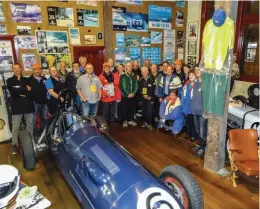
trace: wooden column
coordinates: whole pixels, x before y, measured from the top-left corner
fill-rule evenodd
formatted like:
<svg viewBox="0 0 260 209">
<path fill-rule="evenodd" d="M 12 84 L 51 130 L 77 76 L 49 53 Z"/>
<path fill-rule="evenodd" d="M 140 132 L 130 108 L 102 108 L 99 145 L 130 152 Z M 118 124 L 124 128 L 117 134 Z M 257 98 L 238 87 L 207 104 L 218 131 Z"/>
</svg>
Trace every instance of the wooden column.
<svg viewBox="0 0 260 209">
<path fill-rule="evenodd" d="M 105 50 L 105 60 L 109 59 L 107 58 L 113 58 L 114 60 L 114 53 L 112 36 L 113 34 L 113 28 L 112 13 L 112 9 L 113 1 L 104 1 L 104 5 L 103 9 L 104 15 L 103 13 L 104 27 L 104 32 Z"/>
<path fill-rule="evenodd" d="M 216 173 L 223 169 L 225 164 L 225 157 L 227 126 L 228 110 L 230 90 L 230 85 L 231 73 L 232 63 L 229 70 L 229 75 L 227 85 L 227 89 L 225 97 L 224 114 L 224 115 L 222 120 L 216 118 L 212 118 L 208 119 L 208 129 L 207 144 L 206 151 L 204 159 L 204 167 Z M 230 10 L 230 0 L 225 0 L 227 1 L 216 1 L 215 4 L 215 8 L 217 8 L 221 7 L 225 9 L 228 17 Z M 233 50 L 229 53 L 231 53 L 231 57 L 233 57 Z"/>
</svg>

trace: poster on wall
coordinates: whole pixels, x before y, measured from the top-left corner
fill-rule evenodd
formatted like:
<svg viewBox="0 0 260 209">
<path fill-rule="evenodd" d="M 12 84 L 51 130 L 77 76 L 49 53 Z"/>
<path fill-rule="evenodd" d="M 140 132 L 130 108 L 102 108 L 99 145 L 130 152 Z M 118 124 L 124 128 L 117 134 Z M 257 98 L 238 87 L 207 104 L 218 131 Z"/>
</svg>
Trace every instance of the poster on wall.
<svg viewBox="0 0 260 209">
<path fill-rule="evenodd" d="M 177 36 L 176 43 L 177 47 L 183 47 L 183 43 L 184 33 L 183 31 L 177 31 Z"/>
<path fill-rule="evenodd" d="M 79 45 L 81 44 L 80 35 L 79 28 L 69 28 L 69 32 L 70 44 L 73 45 Z"/>
<path fill-rule="evenodd" d="M 4 24 L 0 24 L 0 34 L 7 34 L 7 32 L 6 25 Z"/>
<path fill-rule="evenodd" d="M 22 58 L 23 66 L 25 71 L 31 71 L 32 69 L 32 67 L 35 63 L 36 65 L 37 60 L 36 59 L 36 55 L 34 54 L 22 54 Z"/>
<path fill-rule="evenodd" d="M 70 26 L 74 26 L 74 21 L 73 8 L 69 8 L 55 7 L 47 7 L 48 19 L 50 27 L 51 26 L 66 26 L 64 27 Z"/>
<path fill-rule="evenodd" d="M 139 45 L 144 46 L 150 46 L 151 42 L 151 41 L 150 37 L 141 37 L 141 44 Z"/>
<path fill-rule="evenodd" d="M 126 47 L 139 47 L 141 42 L 141 37 L 138 35 L 126 35 L 125 41 L 126 43 Z"/>
<path fill-rule="evenodd" d="M 161 48 L 157 47 L 144 47 L 146 48 L 142 48 L 142 62 L 143 64 L 146 59 L 149 59 L 151 64 L 160 64 L 161 62 Z"/>
<path fill-rule="evenodd" d="M 114 7 L 113 5 L 112 10 L 113 26 L 113 30 L 116 31 L 126 31 L 127 29 L 127 23 L 126 12 L 126 8 L 124 7 Z"/>
<path fill-rule="evenodd" d="M 76 3 L 80 5 L 95 6 L 97 6 L 97 0 L 76 0 Z"/>
<path fill-rule="evenodd" d="M 36 49 L 37 47 L 36 41 L 36 37 L 34 36 L 15 36 L 15 39 L 14 40 L 17 47 L 17 48 L 22 49 Z"/>
<path fill-rule="evenodd" d="M 17 34 L 20 35 L 31 35 L 31 26 L 17 26 Z"/>
<path fill-rule="evenodd" d="M 129 55 L 131 63 L 133 60 L 137 60 L 139 64 L 141 60 L 141 52 L 139 47 L 134 47 L 136 48 L 129 48 Z"/>
<path fill-rule="evenodd" d="M 176 0 L 176 5 L 177 7 L 181 7 L 184 8 L 185 6 L 185 1 L 183 0 Z"/>
<path fill-rule="evenodd" d="M 177 9 L 176 16 L 176 27 L 183 27 L 184 23 L 184 15 L 182 11 L 178 10 Z"/>
<path fill-rule="evenodd" d="M 96 35 L 84 35 L 84 41 L 85 45 L 95 45 L 96 43 Z"/>
<path fill-rule="evenodd" d="M 34 23 L 41 23 L 42 21 L 41 11 L 41 7 L 38 5 L 29 4 L 17 3 L 10 3 L 12 18 L 13 21 L 15 22 Z"/>
<path fill-rule="evenodd" d="M 161 44 L 162 42 L 162 32 L 155 31 L 151 31 L 150 35 L 151 37 L 151 44 Z"/>
<path fill-rule="evenodd" d="M 2 2 L 0 2 L 0 22 L 4 22 L 5 20 L 4 12 Z"/>
<path fill-rule="evenodd" d="M 196 56 L 197 50 L 197 41 L 188 41 L 188 55 L 195 56 Z"/>
<path fill-rule="evenodd" d="M 69 28 L 69 34 L 70 44 L 73 45 L 80 45 L 81 43 L 79 28 Z"/>
<path fill-rule="evenodd" d="M 190 39 L 197 40 L 198 34 L 198 22 L 191 22 L 189 23 L 188 24 L 188 39 Z"/>
<path fill-rule="evenodd" d="M 127 21 L 127 31 L 145 32 L 148 32 L 148 16 L 147 14 L 137 13 L 128 12 L 126 13 Z"/>
<path fill-rule="evenodd" d="M 184 49 L 182 48 L 178 48 L 178 58 L 176 59 L 181 60 L 185 59 L 184 58 Z"/>
<path fill-rule="evenodd" d="M 114 55 L 115 53 L 115 65 L 124 64 L 126 63 L 126 48 L 115 48 Z"/>
<path fill-rule="evenodd" d="M 163 55 L 163 61 L 168 61 L 169 63 L 173 63 L 173 61 L 175 58 L 175 30 L 164 30 L 164 46 L 163 50 L 164 48 Z"/>
<path fill-rule="evenodd" d="M 91 10 L 77 9 L 77 18 L 78 26 L 84 26 L 95 27 L 99 27 L 99 14 L 97 10 Z"/>
<path fill-rule="evenodd" d="M 124 33 L 116 33 L 116 46 L 119 47 L 123 47 L 125 44 Z"/>
<path fill-rule="evenodd" d="M 172 13 L 172 8 L 170 7 L 165 7 L 154 5 L 149 5 L 149 12 L 148 10 L 149 16 L 149 28 L 154 28 L 167 29 L 171 29 Z"/>
<path fill-rule="evenodd" d="M 136 5 L 142 5 L 143 0 L 116 0 L 117 2 L 122 3 Z"/>
<path fill-rule="evenodd" d="M 58 70 L 60 66 L 59 65 L 61 61 L 65 62 L 66 66 L 66 67 L 69 71 L 72 67 L 71 54 L 69 53 L 67 54 L 41 54 L 40 56 L 42 69 L 44 70 L 48 70 L 50 68 L 48 67 L 55 66 Z"/>
<path fill-rule="evenodd" d="M 2 68 L 2 66 L 5 71 L 9 71 L 11 69 L 11 65 L 14 63 L 12 47 L 11 41 L 7 40 L 1 40 L 0 43 L 0 68 Z"/>
<path fill-rule="evenodd" d="M 192 67 L 196 66 L 196 56 L 188 56 L 187 60 L 187 64 L 192 66 Z"/>
<path fill-rule="evenodd" d="M 38 49 L 38 53 L 51 53 L 49 54 L 58 53 L 69 53 L 69 48 L 67 32 L 65 31 L 46 31 L 42 30 L 40 31 L 36 31 L 37 43 Z"/>
</svg>

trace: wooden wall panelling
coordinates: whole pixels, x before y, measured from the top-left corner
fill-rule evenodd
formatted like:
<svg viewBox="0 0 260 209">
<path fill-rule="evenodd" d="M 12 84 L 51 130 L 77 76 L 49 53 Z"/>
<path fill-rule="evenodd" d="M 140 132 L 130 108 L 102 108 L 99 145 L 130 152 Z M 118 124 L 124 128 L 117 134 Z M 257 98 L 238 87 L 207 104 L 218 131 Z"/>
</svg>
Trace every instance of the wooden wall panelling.
<svg viewBox="0 0 260 209">
<path fill-rule="evenodd" d="M 84 44 L 84 35 L 88 34 L 92 34 L 97 36 L 99 32 L 103 32 L 103 2 L 99 1 L 97 7 L 76 4 L 76 1 L 63 2 L 53 1 L 31 1 L 29 2 L 21 1 L 21 3 L 35 4 L 40 5 L 41 9 L 42 19 L 42 23 L 21 23 L 13 22 L 12 19 L 10 4 L 10 1 L 2 1 L 3 5 L 4 13 L 6 21 L 4 22 L 7 28 L 8 34 L 17 35 L 17 26 L 30 26 L 32 29 L 32 35 L 35 36 L 35 30 L 38 30 L 38 26 L 43 30 L 64 31 L 68 31 L 69 27 L 53 26 L 49 26 L 48 19 L 47 8 L 48 6 L 61 7 L 73 8 L 74 20 L 74 27 L 79 28 L 81 40 L 81 46 L 88 46 Z M 90 9 L 99 11 L 99 27 L 93 27 L 77 26 L 77 9 Z M 27 54 L 36 54 L 37 58 L 37 62 L 41 63 L 40 62 L 40 56 L 37 52 L 37 49 L 19 49 L 18 55 L 18 59 L 22 64 L 22 54 L 26 53 Z M 104 38 L 100 40 L 98 38 L 96 46 L 104 46 Z M 70 45 L 70 51 L 73 62 L 73 47 L 74 46 Z M 17 3 L 19 1 L 13 1 Z"/>
</svg>

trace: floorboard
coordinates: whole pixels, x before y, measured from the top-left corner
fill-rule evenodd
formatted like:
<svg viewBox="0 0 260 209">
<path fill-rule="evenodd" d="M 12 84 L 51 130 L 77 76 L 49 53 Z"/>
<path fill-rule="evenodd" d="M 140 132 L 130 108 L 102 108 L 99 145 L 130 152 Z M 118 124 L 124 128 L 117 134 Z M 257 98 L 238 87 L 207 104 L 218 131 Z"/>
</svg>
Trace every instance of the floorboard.
<svg viewBox="0 0 260 209">
<path fill-rule="evenodd" d="M 181 136 L 177 139 L 173 138 L 170 134 L 155 130 L 151 131 L 141 128 L 129 128 L 123 129 L 118 123 L 111 125 L 111 136 L 123 146 L 142 164 L 153 173 L 158 176 L 161 170 L 168 165 L 177 164 L 181 165 L 188 169 L 198 181 L 202 189 L 204 195 L 205 209 L 257 209 L 259 202 L 259 185 L 257 180 L 250 181 L 244 178 L 239 178 L 238 187 L 234 188 L 230 180 L 217 175 L 203 168 L 203 158 L 198 158 L 193 155 L 191 151 L 191 145 Z M 21 173 L 22 181 L 30 186 L 37 185 L 40 192 L 50 200 L 52 204 L 51 209 L 79 209 L 80 206 L 67 186 L 60 173 L 54 164 L 52 158 L 48 152 L 41 154 L 36 167 L 35 171 L 27 171 L 23 169 L 20 161 L 20 157 L 11 155 L 11 148 L 10 144 L 2 144 L 0 147 L 0 164 L 11 164 L 17 167 Z"/>
</svg>

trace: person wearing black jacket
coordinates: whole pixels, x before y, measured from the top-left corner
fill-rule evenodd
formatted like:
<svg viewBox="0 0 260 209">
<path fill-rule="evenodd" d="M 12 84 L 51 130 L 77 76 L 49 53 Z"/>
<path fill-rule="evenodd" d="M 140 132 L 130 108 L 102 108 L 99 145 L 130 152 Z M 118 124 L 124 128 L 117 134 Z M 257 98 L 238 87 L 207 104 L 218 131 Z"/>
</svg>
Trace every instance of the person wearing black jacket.
<svg viewBox="0 0 260 209">
<path fill-rule="evenodd" d="M 152 130 L 152 124 L 153 108 L 155 96 L 154 95 L 155 90 L 154 81 L 149 75 L 149 71 L 147 67 L 142 67 L 141 70 L 142 77 L 139 82 L 139 94 L 141 97 L 142 106 L 143 122 L 141 126 L 142 127 L 146 127 L 151 130 Z"/>
<path fill-rule="evenodd" d="M 77 79 L 82 75 L 84 75 L 85 74 L 80 71 L 80 64 L 77 62 L 73 62 L 72 67 L 72 71 L 67 74 L 65 82 L 65 87 L 70 89 L 74 91 L 75 92 L 74 97 L 75 98 L 78 110 L 82 109 L 81 108 L 81 101 L 79 95 L 77 93 L 76 89 Z"/>
<path fill-rule="evenodd" d="M 140 80 L 141 76 L 141 69 L 140 71 L 138 60 L 134 59 L 136 60 L 133 60 L 132 66 L 133 66 L 132 70 L 133 68 L 133 72 L 137 80 Z"/>
<path fill-rule="evenodd" d="M 38 64 L 32 65 L 33 73 L 29 79 L 30 81 L 31 91 L 30 93 L 34 102 L 35 111 L 34 118 L 34 127 L 36 130 L 36 118 L 38 114 L 40 118 L 40 127 L 41 131 L 45 128 L 47 119 L 47 92 L 45 86 L 46 81 L 47 79 L 43 76 L 42 75 L 42 70 L 40 65 Z"/>
<path fill-rule="evenodd" d="M 174 74 L 180 78 L 182 85 L 184 85 L 186 80 L 186 77 L 184 72 L 182 68 L 182 64 L 180 60 L 175 60 L 174 65 Z"/>
<path fill-rule="evenodd" d="M 17 154 L 18 152 L 18 134 L 19 132 L 22 119 L 23 115 L 26 123 L 26 129 L 33 137 L 33 120 L 34 106 L 32 98 L 28 95 L 30 95 L 31 88 L 29 84 L 29 79 L 22 76 L 22 69 L 20 64 L 13 64 L 12 69 L 15 75 L 7 79 L 7 87 L 11 95 L 12 100 L 11 104 L 12 114 L 12 138 L 13 154 Z"/>
</svg>

